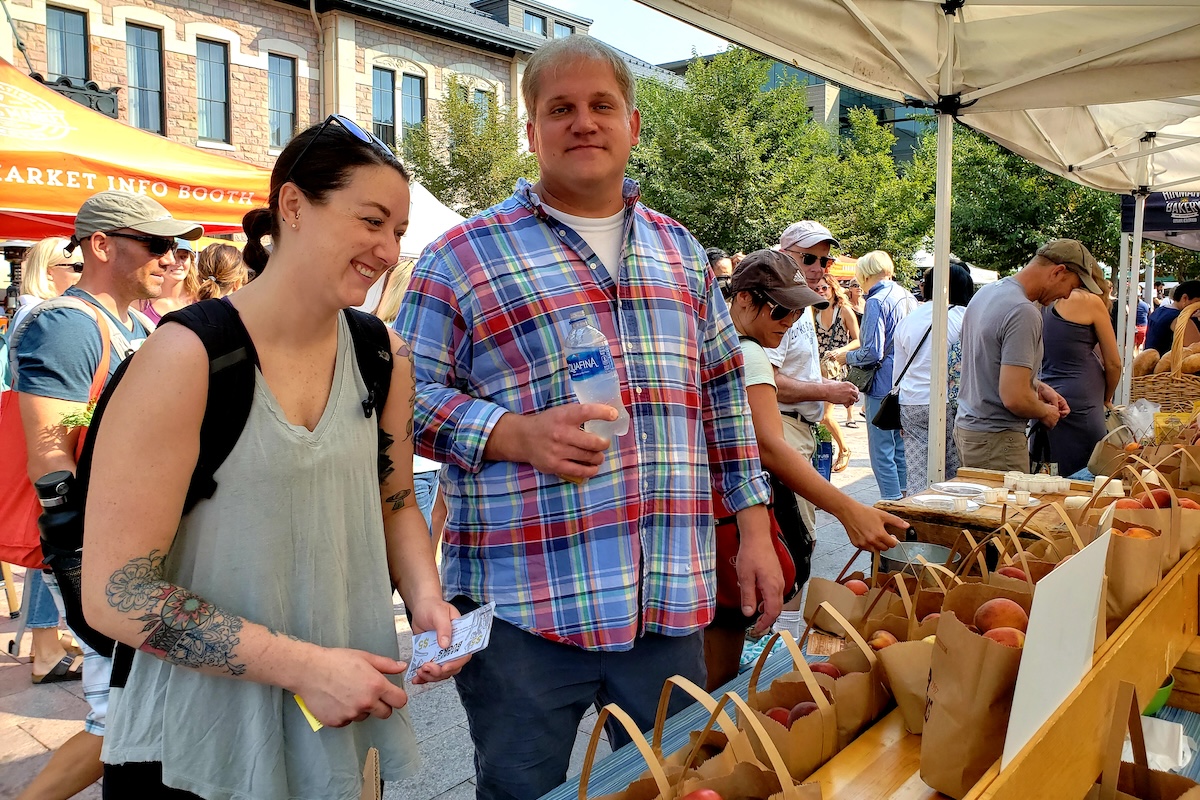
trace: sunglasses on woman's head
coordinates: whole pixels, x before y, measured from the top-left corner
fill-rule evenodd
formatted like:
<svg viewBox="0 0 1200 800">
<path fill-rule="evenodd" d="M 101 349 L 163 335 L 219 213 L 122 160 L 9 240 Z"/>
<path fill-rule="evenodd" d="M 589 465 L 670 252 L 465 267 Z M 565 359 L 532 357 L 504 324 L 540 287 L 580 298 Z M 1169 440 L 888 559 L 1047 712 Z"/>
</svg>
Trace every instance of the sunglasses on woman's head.
<svg viewBox="0 0 1200 800">
<path fill-rule="evenodd" d="M 335 122 L 360 141 L 372 147 L 393 161 L 398 161 L 396 155 L 388 145 L 373 134 L 365 130 L 350 118 L 339 114 L 331 114 L 326 119 L 316 133 L 307 143 L 293 162 L 285 182 L 291 181 L 294 173 L 313 144 L 330 125 Z"/>
<path fill-rule="evenodd" d="M 70 262 L 66 263 L 62 263 L 49 265 L 53 268 L 57 268 L 68 269 L 76 273 L 82 273 L 84 266 L 83 262 Z"/>
<path fill-rule="evenodd" d="M 143 243 L 151 255 L 155 257 L 162 257 L 175 248 L 175 242 L 174 238 L 149 235 L 131 234 L 115 231 L 101 232 L 107 236 L 129 239 Z"/>
</svg>

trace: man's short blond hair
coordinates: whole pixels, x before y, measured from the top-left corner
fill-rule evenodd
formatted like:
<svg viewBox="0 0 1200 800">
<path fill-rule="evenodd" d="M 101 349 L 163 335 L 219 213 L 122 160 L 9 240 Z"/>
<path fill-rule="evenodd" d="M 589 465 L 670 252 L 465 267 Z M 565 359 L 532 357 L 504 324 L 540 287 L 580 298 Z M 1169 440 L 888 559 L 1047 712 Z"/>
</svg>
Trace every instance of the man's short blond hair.
<svg viewBox="0 0 1200 800">
<path fill-rule="evenodd" d="M 522 94 L 530 121 L 536 118 L 539 95 L 544 80 L 563 66 L 580 61 L 598 62 L 610 66 L 627 105 L 626 113 L 631 114 L 635 107 L 636 84 L 628 65 L 617 51 L 588 35 L 576 34 L 549 42 L 538 49 L 529 60 L 522 79 Z"/>
<path fill-rule="evenodd" d="M 884 251 L 876 250 L 868 253 L 858 258 L 855 267 L 855 277 L 861 287 L 869 278 L 882 273 L 885 279 L 893 277 L 895 271 L 894 264 L 889 254 Z"/>
</svg>

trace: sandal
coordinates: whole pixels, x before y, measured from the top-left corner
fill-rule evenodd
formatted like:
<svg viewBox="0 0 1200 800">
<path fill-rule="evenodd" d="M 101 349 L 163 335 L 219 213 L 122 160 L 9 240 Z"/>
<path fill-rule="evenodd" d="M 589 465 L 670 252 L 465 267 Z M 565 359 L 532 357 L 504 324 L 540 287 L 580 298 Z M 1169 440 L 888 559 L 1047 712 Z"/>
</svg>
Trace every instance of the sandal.
<svg viewBox="0 0 1200 800">
<path fill-rule="evenodd" d="M 855 420 L 850 420 L 843 423 L 843 427 L 850 428 L 856 428 L 859 426 Z"/>
<path fill-rule="evenodd" d="M 842 449 L 839 453 L 838 457 L 832 468 L 833 472 L 840 472 L 846 470 L 851 455 L 851 451 L 847 449 Z"/>
<path fill-rule="evenodd" d="M 75 659 L 73 655 L 67 655 L 46 674 L 41 676 L 33 675 L 32 680 L 33 684 L 37 685 L 61 682 L 77 681 L 82 679 L 82 666 L 77 669 L 72 669 L 72 665 Z"/>
</svg>

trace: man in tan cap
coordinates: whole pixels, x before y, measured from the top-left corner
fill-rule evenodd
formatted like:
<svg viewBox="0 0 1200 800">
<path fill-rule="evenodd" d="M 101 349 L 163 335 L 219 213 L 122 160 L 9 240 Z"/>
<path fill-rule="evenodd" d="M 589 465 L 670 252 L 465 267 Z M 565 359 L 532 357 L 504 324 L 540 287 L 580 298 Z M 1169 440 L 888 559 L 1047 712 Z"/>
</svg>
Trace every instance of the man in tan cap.
<svg viewBox="0 0 1200 800">
<path fill-rule="evenodd" d="M 1050 429 L 1071 410 L 1063 398 L 1053 389 L 1036 379 L 1043 360 L 1042 307 L 1081 288 L 1103 297 L 1105 280 L 1093 256 L 1081 242 L 1071 239 L 1056 239 L 1045 244 L 1019 272 L 980 289 L 970 301 L 961 326 L 962 359 L 961 380 L 954 436 L 963 466 L 1027 472 L 1030 466 L 1025 428 L 1032 419 Z"/>
<path fill-rule="evenodd" d="M 28 471 L 31 481 L 59 470 L 75 473 L 77 441 L 81 428 L 62 425 L 63 418 L 83 412 L 94 398 L 93 381 L 101 367 L 104 348 L 109 350 L 108 372 L 98 383 L 103 386 L 127 356 L 135 350 L 155 327 L 146 317 L 129 307 L 136 301 L 155 298 L 161 293 L 165 270 L 175 263 L 176 237 L 194 241 L 204 233 L 201 225 L 174 219 L 163 206 L 150 197 L 110 190 L 91 196 L 77 212 L 71 246 L 81 248 L 84 267 L 80 281 L 59 297 L 36 306 L 12 335 L 10 345 L 17 356 L 15 383 L 28 451 Z M 84 645 L 83 690 L 90 707 L 83 731 L 64 743 L 20 798 L 69 798 L 102 776 L 100 757 L 112 660 Z M 58 585 L 48 581 L 53 592 Z"/>
</svg>

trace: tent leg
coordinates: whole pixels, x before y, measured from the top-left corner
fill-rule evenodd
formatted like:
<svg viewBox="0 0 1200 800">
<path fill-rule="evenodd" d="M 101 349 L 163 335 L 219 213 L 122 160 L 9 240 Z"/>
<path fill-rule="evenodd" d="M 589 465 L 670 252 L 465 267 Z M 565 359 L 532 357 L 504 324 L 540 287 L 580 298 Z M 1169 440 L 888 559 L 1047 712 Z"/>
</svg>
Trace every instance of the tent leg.
<svg viewBox="0 0 1200 800">
<path fill-rule="evenodd" d="M 941 402 L 931 402 L 929 418 L 927 476 L 930 483 L 945 480 L 945 464 L 947 399 L 944 388 L 948 385 L 947 355 L 948 351 L 948 301 L 951 207 L 953 137 L 953 117 L 947 114 L 937 114 L 938 130 L 935 219 L 934 270 L 933 296 L 925 299 L 933 304 L 932 330 L 929 340 L 931 351 L 931 399 L 941 398 Z"/>
<path fill-rule="evenodd" d="M 1136 314 L 1137 284 L 1141 261 L 1146 193 L 1140 192 L 1135 197 L 1134 231 L 1132 235 L 1132 243 L 1119 299 L 1120 307 L 1118 311 L 1118 338 L 1122 345 L 1122 360 L 1126 367 L 1122 372 L 1121 379 L 1114 402 L 1118 405 L 1126 405 L 1130 402 L 1131 368 L 1134 352 L 1134 338 L 1136 323 Z"/>
</svg>

